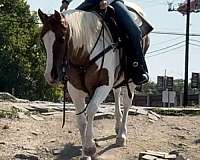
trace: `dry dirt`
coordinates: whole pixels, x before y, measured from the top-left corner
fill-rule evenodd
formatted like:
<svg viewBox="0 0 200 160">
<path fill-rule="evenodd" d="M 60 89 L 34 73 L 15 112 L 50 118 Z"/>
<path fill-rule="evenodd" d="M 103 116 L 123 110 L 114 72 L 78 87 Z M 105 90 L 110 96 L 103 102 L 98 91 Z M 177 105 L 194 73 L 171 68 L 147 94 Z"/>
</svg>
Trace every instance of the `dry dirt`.
<svg viewBox="0 0 200 160">
<path fill-rule="evenodd" d="M 98 142 L 98 153 L 99 159 L 106 160 L 137 160 L 140 152 L 147 150 L 161 151 L 168 152 L 175 150 L 181 153 L 185 157 L 191 160 L 200 160 L 200 116 L 182 116 L 178 117 L 170 116 L 164 116 L 159 120 L 153 123 L 145 116 L 140 115 L 134 116 L 129 114 L 128 126 L 127 146 L 118 148 L 114 145 L 115 143 L 114 119 L 109 119 L 95 120 L 95 136 Z M 77 116 L 73 113 L 66 113 L 66 123 L 64 129 L 61 128 L 62 122 L 62 114 L 61 112 L 57 114 L 46 116 L 41 116 L 45 119 L 39 122 L 30 117 L 26 119 L 18 119 L 0 118 L 0 160 L 9 160 L 14 159 L 21 154 L 28 155 L 35 155 L 35 159 L 46 160 L 77 160 L 81 153 L 80 138 L 78 129 L 76 127 L 76 122 L 75 117 Z M 34 156 L 31 158 L 34 160 Z"/>
</svg>

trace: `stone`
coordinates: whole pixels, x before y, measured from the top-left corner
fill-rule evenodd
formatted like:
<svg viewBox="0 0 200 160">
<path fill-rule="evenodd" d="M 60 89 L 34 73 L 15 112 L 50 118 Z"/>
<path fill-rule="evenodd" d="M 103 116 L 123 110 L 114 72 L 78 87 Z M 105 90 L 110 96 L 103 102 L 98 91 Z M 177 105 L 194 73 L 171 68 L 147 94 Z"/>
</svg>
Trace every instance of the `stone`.
<svg viewBox="0 0 200 160">
<path fill-rule="evenodd" d="M 43 121 L 45 119 L 36 115 L 31 115 L 31 117 L 35 120 L 39 121 Z"/>
<path fill-rule="evenodd" d="M 51 150 L 47 147 L 44 148 L 45 152 L 49 153 L 50 151 Z"/>
<path fill-rule="evenodd" d="M 27 154 L 29 153 L 25 154 L 21 153 L 22 154 L 17 154 L 13 157 L 20 159 L 23 159 L 28 160 L 26 159 L 31 160 L 39 160 L 39 157 L 37 155 Z"/>
<path fill-rule="evenodd" d="M 15 101 L 16 99 L 17 98 L 12 95 L 6 92 L 0 92 L 0 99 L 4 100 L 8 100 Z"/>
<path fill-rule="evenodd" d="M 162 117 L 158 114 L 152 111 L 149 111 L 149 113 L 155 116 L 159 119 Z"/>
<path fill-rule="evenodd" d="M 71 129 L 70 131 L 69 129 L 68 133 L 72 133 Z"/>
<path fill-rule="evenodd" d="M 176 159 L 174 160 L 188 160 L 186 159 L 182 156 L 182 155 L 178 155 Z"/>
<path fill-rule="evenodd" d="M 8 125 L 4 125 L 2 129 L 9 129 L 9 126 Z"/>
<path fill-rule="evenodd" d="M 29 110 L 24 107 L 20 106 L 14 104 L 13 107 L 15 109 L 21 112 L 28 112 Z"/>
<path fill-rule="evenodd" d="M 161 152 L 148 150 L 145 152 L 141 152 L 139 155 L 139 160 L 163 160 L 161 159 L 165 160 L 163 159 L 175 160 L 177 156 L 175 155 L 177 154 L 170 154 L 165 152 Z"/>
<path fill-rule="evenodd" d="M 114 113 L 96 113 L 94 119 L 94 120 L 103 119 L 114 119 Z"/>
<path fill-rule="evenodd" d="M 142 108 L 137 108 L 137 113 L 143 115 L 147 115 L 148 113 L 149 112 Z"/>
<path fill-rule="evenodd" d="M 35 150 L 27 150 L 26 152 L 30 154 L 37 155 L 37 151 Z"/>
<path fill-rule="evenodd" d="M 2 141 L 2 143 L 0 140 L 0 145 L 5 145 L 6 143 Z"/>
<path fill-rule="evenodd" d="M 22 149 L 25 150 L 35 150 L 37 149 L 31 146 L 22 146 Z"/>
<path fill-rule="evenodd" d="M 163 158 L 159 158 L 151 155 L 146 155 L 142 156 L 143 157 L 139 160 L 165 160 Z"/>
<path fill-rule="evenodd" d="M 150 119 L 149 118 L 149 122 L 153 123 L 157 121 Z"/>
<path fill-rule="evenodd" d="M 23 113 L 25 112 L 18 112 L 17 115 L 18 113 L 18 118 L 21 119 L 27 119 L 29 117 Z"/>
<path fill-rule="evenodd" d="M 38 132 L 33 131 L 30 133 L 36 136 L 40 135 L 39 134 Z"/>
<path fill-rule="evenodd" d="M 129 115 L 137 115 L 138 114 L 136 109 L 129 109 Z"/>
<path fill-rule="evenodd" d="M 52 151 L 53 155 L 59 155 L 61 152 L 61 150 L 59 149 L 53 149 Z"/>
<path fill-rule="evenodd" d="M 158 120 L 157 116 L 154 115 L 150 113 L 148 113 L 148 118 L 152 120 L 157 121 Z"/>
<path fill-rule="evenodd" d="M 40 113 L 44 113 L 49 111 L 50 108 L 45 106 L 43 106 L 36 104 L 31 104 L 30 106 L 35 109 L 33 110 L 36 111 Z"/>
</svg>

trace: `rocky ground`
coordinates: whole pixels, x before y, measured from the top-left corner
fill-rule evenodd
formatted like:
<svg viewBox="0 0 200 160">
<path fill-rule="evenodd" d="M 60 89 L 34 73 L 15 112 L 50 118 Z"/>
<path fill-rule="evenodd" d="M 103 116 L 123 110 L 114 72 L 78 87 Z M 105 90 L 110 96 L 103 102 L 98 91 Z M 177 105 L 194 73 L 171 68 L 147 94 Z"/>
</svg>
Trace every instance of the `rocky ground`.
<svg viewBox="0 0 200 160">
<path fill-rule="evenodd" d="M 58 109 L 54 111 L 56 105 L 48 104 L 51 108 L 44 107 L 46 103 L 42 102 L 36 102 L 32 103 L 28 102 L 14 102 L 0 101 L 0 160 L 20 160 L 24 159 L 31 160 L 77 160 L 81 153 L 80 138 L 78 129 L 76 127 L 75 113 L 69 110 L 66 114 L 66 123 L 63 129 L 62 126 L 62 113 Z M 200 160 L 200 116 L 161 116 L 161 118 L 153 119 L 143 112 L 144 113 L 129 115 L 128 124 L 128 133 L 127 146 L 118 148 L 115 144 L 114 120 L 112 114 L 108 116 L 102 116 L 95 121 L 95 133 L 98 149 L 97 156 L 98 154 L 98 159 L 105 160 L 138 160 L 139 153 L 143 151 L 148 150 L 167 152 L 175 151 L 181 154 L 185 159 L 196 160 Z M 110 105 L 106 105 L 102 108 L 109 108 Z M 41 106 L 38 108 L 34 110 L 34 106 Z"/>
</svg>

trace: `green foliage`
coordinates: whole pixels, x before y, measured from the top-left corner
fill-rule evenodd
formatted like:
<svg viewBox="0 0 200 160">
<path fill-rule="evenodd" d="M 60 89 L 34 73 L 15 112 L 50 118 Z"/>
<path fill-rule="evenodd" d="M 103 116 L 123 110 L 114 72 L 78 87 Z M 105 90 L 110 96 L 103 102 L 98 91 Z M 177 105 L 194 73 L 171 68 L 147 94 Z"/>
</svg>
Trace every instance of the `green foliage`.
<svg viewBox="0 0 200 160">
<path fill-rule="evenodd" d="M 54 88 L 50 88 L 45 81 L 43 75 L 45 68 L 46 55 L 42 46 L 39 39 L 40 28 L 39 28 L 37 15 L 36 12 L 31 12 L 25 0 L 0 0 L 0 91 L 10 92 L 14 89 L 16 96 L 20 98 L 24 98 L 32 100 L 52 100 L 57 101 L 61 94 L 60 89 Z"/>
<path fill-rule="evenodd" d="M 187 115 L 194 116 L 198 116 L 200 115 L 200 111 L 198 110 L 192 110 L 188 109 L 176 110 L 172 109 L 168 108 L 170 109 L 155 108 L 151 111 L 158 113 L 156 114 L 171 116 L 183 116 Z"/>
<path fill-rule="evenodd" d="M 159 92 L 156 85 L 157 85 L 155 82 L 152 81 L 148 82 L 148 83 L 144 85 L 142 91 L 143 89 L 143 94 L 146 95 L 150 94 L 157 95 L 159 94 Z"/>
<path fill-rule="evenodd" d="M 184 84 L 184 80 L 182 79 L 175 79 L 174 82 L 174 90 L 175 90 L 177 95 L 181 95 L 179 94 L 183 93 Z"/>
<path fill-rule="evenodd" d="M 18 116 L 18 114 L 16 109 L 12 108 L 10 111 L 2 110 L 0 110 L 0 118 L 11 118 L 11 119 L 19 117 Z"/>
</svg>

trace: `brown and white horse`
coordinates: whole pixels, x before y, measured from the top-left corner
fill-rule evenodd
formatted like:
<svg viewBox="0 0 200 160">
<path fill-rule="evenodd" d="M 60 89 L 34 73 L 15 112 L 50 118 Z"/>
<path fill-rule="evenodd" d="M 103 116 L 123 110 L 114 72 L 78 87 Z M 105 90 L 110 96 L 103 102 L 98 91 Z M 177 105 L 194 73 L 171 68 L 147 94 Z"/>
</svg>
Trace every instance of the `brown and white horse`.
<svg viewBox="0 0 200 160">
<path fill-rule="evenodd" d="M 82 159 L 90 159 L 95 155 L 96 149 L 93 133 L 93 120 L 99 106 L 106 98 L 111 90 L 122 81 L 125 79 L 122 73 L 119 79 L 118 75 L 120 70 L 120 59 L 119 50 L 115 49 L 111 49 L 105 56 L 100 58 L 95 62 L 90 65 L 83 71 L 79 66 L 86 66 L 91 60 L 93 58 L 104 49 L 103 44 L 107 47 L 114 42 L 109 31 L 105 28 L 104 36 L 101 35 L 95 48 L 93 48 L 102 27 L 102 22 L 101 18 L 92 13 L 76 10 L 72 11 L 68 11 L 63 15 L 56 11 L 52 16 L 48 16 L 39 10 L 39 16 L 43 24 L 41 35 L 41 37 L 44 43 L 47 54 L 47 60 L 46 65 L 45 78 L 50 85 L 57 84 L 60 80 L 61 73 L 63 64 L 69 65 L 67 72 L 69 80 L 67 84 L 68 91 L 75 106 L 77 114 L 85 108 L 85 98 L 88 94 L 92 96 L 89 102 L 86 112 L 87 117 L 83 114 L 77 115 L 77 120 L 82 142 Z M 127 121 L 128 111 L 132 103 L 133 93 L 136 86 L 132 83 L 129 85 L 132 92 L 132 97 L 129 98 L 126 87 L 125 89 L 124 87 L 123 102 L 124 107 L 123 116 L 120 107 L 120 103 L 119 99 L 121 88 L 117 89 L 114 89 L 116 103 L 115 101 L 116 110 L 115 111 L 116 123 L 115 127 L 117 134 L 116 143 L 121 146 L 125 145 L 127 132 Z"/>
</svg>

